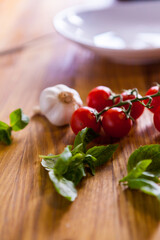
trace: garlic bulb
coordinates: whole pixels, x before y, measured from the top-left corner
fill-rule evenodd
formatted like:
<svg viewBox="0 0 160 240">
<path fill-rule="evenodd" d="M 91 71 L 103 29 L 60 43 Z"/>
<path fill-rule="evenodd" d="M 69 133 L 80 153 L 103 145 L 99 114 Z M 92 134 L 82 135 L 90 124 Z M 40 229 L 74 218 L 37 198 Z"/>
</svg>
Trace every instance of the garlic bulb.
<svg viewBox="0 0 160 240">
<path fill-rule="evenodd" d="M 62 126 L 70 123 L 70 120 L 72 115 L 75 110 L 83 105 L 82 101 L 78 92 L 77 91 L 62 84 L 59 84 L 52 87 L 49 87 L 43 90 L 40 96 L 40 110 L 42 114 L 44 114 L 51 123 L 57 126 Z"/>
</svg>

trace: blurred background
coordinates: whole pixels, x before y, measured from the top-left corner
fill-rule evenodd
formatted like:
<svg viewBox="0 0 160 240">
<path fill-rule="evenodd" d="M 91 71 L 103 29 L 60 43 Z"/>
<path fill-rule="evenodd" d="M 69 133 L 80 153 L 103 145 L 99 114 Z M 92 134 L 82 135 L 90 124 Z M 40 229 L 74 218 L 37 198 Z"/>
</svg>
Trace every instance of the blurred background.
<svg viewBox="0 0 160 240">
<path fill-rule="evenodd" d="M 53 19 L 54 15 L 64 8 L 79 4 L 96 4 L 100 5 L 113 1 L 111 0 L 57 0 L 14 0 L 4 0 L 6 1 L 0 0 L 0 21 L 1 25 L 0 34 L 0 51 L 3 51 L 4 49 L 11 48 L 23 43 L 42 36 L 55 31 L 53 27 Z"/>
</svg>

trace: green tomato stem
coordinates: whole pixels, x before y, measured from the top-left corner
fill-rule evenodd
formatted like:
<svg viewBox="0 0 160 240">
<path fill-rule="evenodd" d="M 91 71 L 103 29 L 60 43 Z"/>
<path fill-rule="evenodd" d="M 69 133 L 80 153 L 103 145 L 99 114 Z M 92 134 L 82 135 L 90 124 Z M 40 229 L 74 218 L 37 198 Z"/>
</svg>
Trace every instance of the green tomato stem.
<svg viewBox="0 0 160 240">
<path fill-rule="evenodd" d="M 151 104 L 153 97 L 155 97 L 160 96 L 160 85 L 158 84 L 157 84 L 159 88 L 157 93 L 153 94 L 153 95 L 142 97 L 138 97 L 138 90 L 135 88 L 130 91 L 130 94 L 133 95 L 135 91 L 135 95 L 136 95 L 134 99 L 130 99 L 130 100 L 123 101 L 122 96 L 118 94 L 119 95 L 112 95 L 110 99 L 114 100 L 112 101 L 114 102 L 116 98 L 120 98 L 120 102 L 116 104 L 115 104 L 112 106 L 104 108 L 101 112 L 97 113 L 96 116 L 97 121 L 99 121 L 102 114 L 110 109 L 114 108 L 115 107 L 121 107 L 127 104 L 129 105 L 128 109 L 127 110 L 123 110 L 127 117 L 127 118 L 131 118 L 132 120 L 134 119 L 130 116 L 131 106 L 132 108 L 132 103 L 137 102 L 137 101 L 141 103 L 144 107 L 148 108 L 152 108 Z M 148 99 L 148 102 L 149 103 L 145 104 L 141 101 L 146 100 Z"/>
</svg>

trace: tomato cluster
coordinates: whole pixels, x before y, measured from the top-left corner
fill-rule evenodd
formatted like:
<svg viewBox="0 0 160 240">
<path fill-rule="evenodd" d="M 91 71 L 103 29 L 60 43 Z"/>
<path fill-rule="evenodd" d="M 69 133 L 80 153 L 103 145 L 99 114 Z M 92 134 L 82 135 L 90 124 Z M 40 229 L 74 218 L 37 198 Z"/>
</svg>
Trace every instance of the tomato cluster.
<svg viewBox="0 0 160 240">
<path fill-rule="evenodd" d="M 132 120 L 137 120 L 142 114 L 144 110 L 145 106 L 143 106 L 148 104 L 149 98 L 142 101 L 136 100 L 143 97 L 139 94 L 132 91 L 125 91 L 119 95 L 115 95 L 110 88 L 103 86 L 98 86 L 90 91 L 87 97 L 87 106 L 77 109 L 73 114 L 71 120 L 71 127 L 74 133 L 76 134 L 84 128 L 87 127 L 92 128 L 95 132 L 99 133 L 102 128 L 106 135 L 116 138 L 121 138 L 127 135 L 131 129 L 133 122 Z M 154 113 L 154 123 L 156 128 L 160 131 L 160 96 L 155 96 L 151 101 L 149 110 Z M 146 96 L 153 95 L 159 91 L 159 86 L 151 87 L 146 94 Z M 130 101 L 133 102 L 131 106 L 129 105 Z M 129 115 L 126 114 L 127 110 L 129 110 Z M 119 103 L 123 106 L 117 106 Z M 108 110 L 104 111 L 105 107 Z M 125 103 L 121 104 L 121 103 L 125 101 Z"/>
<path fill-rule="evenodd" d="M 155 96 L 157 97 L 153 97 L 150 105 L 152 107 L 148 109 L 151 111 L 154 115 L 153 116 L 153 118 L 154 124 L 157 130 L 160 131 L 160 96 Z M 157 93 L 159 90 L 159 86 L 154 86 L 152 87 L 147 91 L 146 95 L 149 96 L 150 96 Z M 144 100 L 144 103 L 147 104 L 149 100 Z"/>
</svg>

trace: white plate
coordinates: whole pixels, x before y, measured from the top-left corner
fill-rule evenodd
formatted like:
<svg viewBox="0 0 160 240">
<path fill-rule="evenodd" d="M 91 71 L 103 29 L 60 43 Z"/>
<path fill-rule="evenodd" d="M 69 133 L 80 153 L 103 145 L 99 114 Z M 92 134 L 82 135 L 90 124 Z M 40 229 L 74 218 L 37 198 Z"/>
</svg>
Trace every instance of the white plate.
<svg viewBox="0 0 160 240">
<path fill-rule="evenodd" d="M 78 6 L 64 10 L 55 16 L 54 23 L 55 28 L 60 34 L 74 42 L 75 42 L 93 50 L 98 53 L 114 60 L 129 63 L 146 63 L 151 61 L 160 59 L 160 1 L 150 1 L 139 2 L 115 3 L 105 7 L 99 8 L 84 6 Z"/>
</svg>

